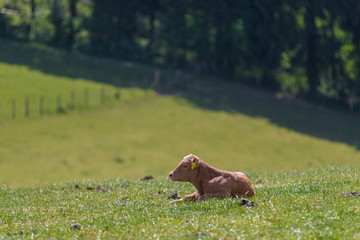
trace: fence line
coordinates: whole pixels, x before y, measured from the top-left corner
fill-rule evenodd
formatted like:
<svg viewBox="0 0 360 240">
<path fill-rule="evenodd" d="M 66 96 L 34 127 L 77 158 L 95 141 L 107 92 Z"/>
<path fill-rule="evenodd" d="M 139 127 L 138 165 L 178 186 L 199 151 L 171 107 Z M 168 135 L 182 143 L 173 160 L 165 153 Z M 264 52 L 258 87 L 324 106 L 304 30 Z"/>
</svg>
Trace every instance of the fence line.
<svg viewBox="0 0 360 240">
<path fill-rule="evenodd" d="M 100 99 L 100 103 L 101 105 L 105 104 L 106 99 L 106 95 L 105 88 L 101 88 L 100 93 L 100 97 L 101 95 Z"/>
<path fill-rule="evenodd" d="M 0 104 L 0 120 L 5 118 L 9 119 L 9 112 L 10 114 L 10 118 L 13 120 L 23 117 L 28 118 L 35 115 L 42 116 L 48 113 L 64 113 L 68 110 L 73 110 L 77 108 L 83 107 L 87 108 L 91 106 L 104 105 L 111 96 L 109 96 L 105 88 L 103 86 L 97 94 L 93 92 L 91 102 L 90 99 L 90 92 L 88 88 L 84 89 L 83 94 L 83 102 L 79 101 L 78 94 L 75 90 L 71 90 L 68 99 L 66 98 L 64 94 L 57 94 L 55 98 L 41 96 L 36 99 L 36 98 L 25 97 L 25 100 L 18 101 L 18 98 L 12 98 L 8 110 L 6 110 L 6 104 Z M 117 89 L 114 95 L 114 99 L 120 99 L 120 89 Z"/>
<path fill-rule="evenodd" d="M 45 101 L 43 96 L 41 96 L 39 102 L 39 114 L 41 117 L 44 113 L 44 101 Z"/>
<path fill-rule="evenodd" d="M 29 98 L 26 98 L 25 101 L 25 105 L 24 103 L 25 107 L 25 117 L 29 117 L 30 115 L 29 102 Z"/>
<path fill-rule="evenodd" d="M 81 94 L 78 90 L 71 90 L 69 95 L 59 94 L 47 98 L 42 95 L 36 99 L 28 97 L 20 101 L 16 98 L 11 98 L 10 111 L 4 103 L 0 104 L 0 120 L 9 118 L 9 113 L 12 120 L 23 117 L 28 118 L 35 115 L 42 116 L 48 113 L 64 113 L 68 110 L 84 107 L 87 108 L 93 105 L 103 105 L 107 103 L 107 99 L 109 99 L 108 92 L 105 87 L 101 87 L 98 93 L 90 92 L 89 88 L 85 88 Z M 171 74 L 164 74 L 159 70 L 155 70 L 152 77 L 148 75 L 141 77 L 134 78 L 129 82 L 131 87 L 135 87 L 140 85 L 144 88 L 150 88 L 155 90 L 159 90 L 163 88 L 167 88 L 180 80 L 181 72 L 177 70 Z M 121 96 L 120 89 L 120 81 L 117 81 L 115 92 L 112 97 L 117 100 L 119 100 Z M 167 81 L 163 80 L 168 77 Z M 24 112 L 20 111 L 22 108 Z M 21 106 L 23 102 L 24 106 Z"/>
<path fill-rule="evenodd" d="M 12 101 L 12 119 L 15 119 L 16 117 L 16 101 L 14 98 Z"/>
<path fill-rule="evenodd" d="M 71 99 L 70 108 L 75 108 L 76 106 L 76 94 L 75 90 L 72 90 L 70 94 L 71 96 L 70 97 Z"/>
</svg>

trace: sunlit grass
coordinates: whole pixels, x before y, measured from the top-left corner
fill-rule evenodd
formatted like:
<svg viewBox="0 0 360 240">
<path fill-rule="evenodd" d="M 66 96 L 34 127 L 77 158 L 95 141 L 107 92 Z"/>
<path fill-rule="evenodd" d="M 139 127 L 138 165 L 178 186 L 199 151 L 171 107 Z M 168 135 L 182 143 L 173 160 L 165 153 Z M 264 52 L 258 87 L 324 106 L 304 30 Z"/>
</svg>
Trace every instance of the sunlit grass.
<svg viewBox="0 0 360 240">
<path fill-rule="evenodd" d="M 231 113 L 202 110 L 171 97 L 155 97 L 147 100 L 116 104 L 96 110 L 15 122 L 8 122 L 0 126 L 1 135 L 0 142 L 0 160 L 1 184 L 22 185 L 68 181 L 72 179 L 119 177 L 133 178 L 151 174 L 166 176 L 178 163 L 185 154 L 194 153 L 217 168 L 237 171 L 252 170 L 268 170 L 318 168 L 338 165 L 359 166 L 360 152 L 348 145 L 308 136 L 269 123 L 266 119 Z"/>
<path fill-rule="evenodd" d="M 77 179 L 127 178 L 134 179 L 147 175 L 166 176 L 186 154 L 193 153 L 217 168 L 236 171 L 258 171 L 318 168 L 333 166 L 359 166 L 360 153 L 359 126 L 357 116 L 320 109 L 307 105 L 279 100 L 267 93 L 253 91 L 235 84 L 184 73 L 182 79 L 169 91 L 154 91 L 150 81 L 155 69 L 151 67 L 64 53 L 51 49 L 44 49 L 5 41 L 0 46 L 0 144 L 0 185 L 17 186 L 69 181 Z M 38 100 L 42 95 L 51 98 L 54 109 L 58 93 L 63 95 L 64 112 L 48 112 L 41 117 L 38 112 Z M 22 106 L 17 105 L 18 114 L 15 120 L 11 120 L 11 102 L 14 97 L 19 105 L 28 97 L 30 98 L 30 117 L 24 118 Z M 76 102 L 80 105 L 74 109 L 68 107 L 71 90 L 76 92 Z M 84 107 L 83 89 L 89 89 L 90 107 Z M 100 89 L 106 89 L 108 96 L 105 104 L 100 103 Z M 166 85 L 167 76 L 164 72 L 162 79 Z"/>
<path fill-rule="evenodd" d="M 292 171 L 276 173 L 262 172 L 249 172 L 249 177 L 254 182 L 257 195 L 252 200 L 259 204 L 259 207 L 248 208 L 240 206 L 239 199 L 214 200 L 169 204 L 168 196 L 175 190 L 181 190 L 180 197 L 195 190 L 191 185 L 183 183 L 173 183 L 162 177 L 148 182 L 119 179 L 79 181 L 66 184 L 55 184 L 29 188 L 14 188 L 3 187 L 0 191 L 0 206 L 2 210 L 0 217 L 0 238 L 11 239 L 46 238 L 75 238 L 106 239 L 111 238 L 134 239 L 172 239 L 176 238 L 187 239 L 257 239 L 261 238 L 270 239 L 278 238 L 285 239 L 311 238 L 338 239 L 359 239 L 358 223 L 360 219 L 359 197 L 339 197 L 343 193 L 358 191 L 360 170 L 352 168 L 328 168 L 324 170 L 308 171 Z"/>
<path fill-rule="evenodd" d="M 147 97 L 152 94 L 154 68 L 117 61 L 113 61 L 80 55 L 71 54 L 39 45 L 35 46 L 0 40 L 0 123 L 9 120 L 26 118 L 68 112 L 74 110 L 91 109 L 121 100 L 126 101 Z M 163 70 L 162 77 L 164 82 L 168 72 Z M 27 111 L 25 105 L 29 106 Z"/>
</svg>

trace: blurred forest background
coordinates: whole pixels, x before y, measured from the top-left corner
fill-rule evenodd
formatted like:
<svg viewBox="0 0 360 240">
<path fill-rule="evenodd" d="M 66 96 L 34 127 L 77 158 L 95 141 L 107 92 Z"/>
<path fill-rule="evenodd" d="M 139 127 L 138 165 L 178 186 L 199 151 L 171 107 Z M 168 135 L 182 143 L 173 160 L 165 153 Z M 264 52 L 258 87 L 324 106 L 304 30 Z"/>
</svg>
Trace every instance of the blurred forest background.
<svg viewBox="0 0 360 240">
<path fill-rule="evenodd" d="M 181 1 L 161 0 L 133 0 L 129 1 L 105 0 L 0 0 L 0 37 L 25 42 L 35 42 L 74 52 L 138 62 L 168 68 L 180 68 L 217 76 L 230 81 L 236 81 L 288 95 L 303 98 L 335 108 L 359 112 L 360 86 L 360 0 L 291 0 L 287 1 L 279 0 L 185 0 Z"/>
</svg>

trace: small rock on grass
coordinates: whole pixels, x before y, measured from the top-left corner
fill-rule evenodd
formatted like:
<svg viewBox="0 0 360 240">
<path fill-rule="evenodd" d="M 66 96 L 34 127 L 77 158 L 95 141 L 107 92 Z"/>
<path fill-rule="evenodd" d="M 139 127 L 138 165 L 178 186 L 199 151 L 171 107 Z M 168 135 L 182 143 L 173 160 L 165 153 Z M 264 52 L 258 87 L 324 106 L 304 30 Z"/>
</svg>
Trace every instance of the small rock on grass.
<svg viewBox="0 0 360 240">
<path fill-rule="evenodd" d="M 101 187 L 99 184 L 96 188 L 96 190 L 102 192 L 106 192 L 106 189 Z"/>
<path fill-rule="evenodd" d="M 342 197 L 349 197 L 360 196 L 360 193 L 358 192 L 353 192 L 349 193 L 345 193 L 340 195 Z"/>
<path fill-rule="evenodd" d="M 145 181 L 153 179 L 153 176 L 149 175 L 150 176 L 145 176 L 145 177 L 141 179 L 141 181 Z"/>
<path fill-rule="evenodd" d="M 102 187 L 101 187 L 99 184 L 96 188 L 91 186 L 87 186 L 87 188 L 85 189 L 90 190 L 94 190 L 95 189 L 100 192 L 106 192 L 106 189 Z"/>
<path fill-rule="evenodd" d="M 254 207 L 258 206 L 258 204 L 252 201 L 247 200 L 249 199 L 242 198 L 240 202 L 241 207 L 242 206 L 249 207 Z"/>
<path fill-rule="evenodd" d="M 177 194 L 182 191 L 175 191 L 170 195 L 169 194 L 168 199 L 179 199 L 178 195 Z"/>
<path fill-rule="evenodd" d="M 79 224 L 75 224 L 71 226 L 71 229 L 79 230 L 80 229 L 80 225 Z"/>
</svg>

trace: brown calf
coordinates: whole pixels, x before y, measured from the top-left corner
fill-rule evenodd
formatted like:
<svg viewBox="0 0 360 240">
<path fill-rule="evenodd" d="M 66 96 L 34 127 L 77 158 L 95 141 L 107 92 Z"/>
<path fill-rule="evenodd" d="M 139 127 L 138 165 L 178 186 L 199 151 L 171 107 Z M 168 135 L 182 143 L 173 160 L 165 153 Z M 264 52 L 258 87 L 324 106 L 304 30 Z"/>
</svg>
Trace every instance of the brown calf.
<svg viewBox="0 0 360 240">
<path fill-rule="evenodd" d="M 255 195 L 255 192 L 249 180 L 243 172 L 232 172 L 219 170 L 211 166 L 192 154 L 190 154 L 183 159 L 180 163 L 173 171 L 169 173 L 169 177 L 174 181 L 189 182 L 195 186 L 196 190 L 193 194 L 187 195 L 180 199 L 172 202 L 178 202 L 188 200 L 200 200 L 208 198 L 218 197 L 219 198 L 245 196 L 250 197 Z"/>
</svg>

